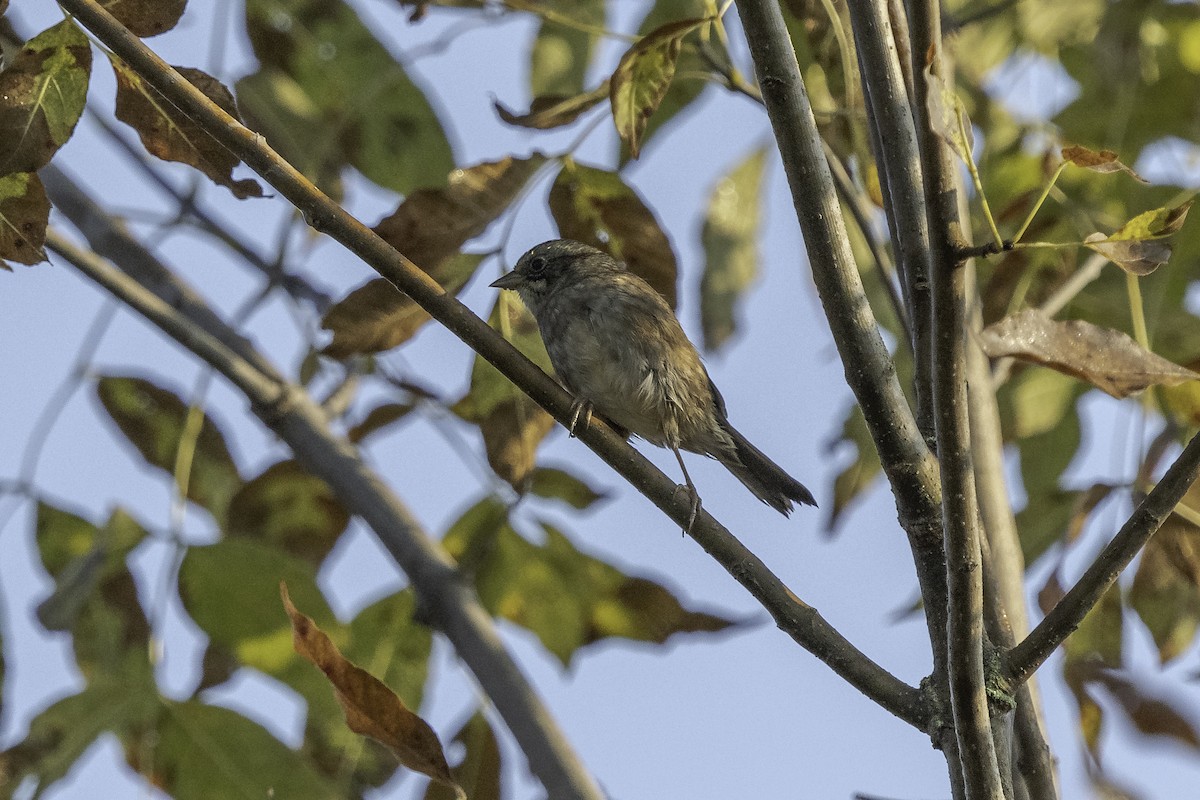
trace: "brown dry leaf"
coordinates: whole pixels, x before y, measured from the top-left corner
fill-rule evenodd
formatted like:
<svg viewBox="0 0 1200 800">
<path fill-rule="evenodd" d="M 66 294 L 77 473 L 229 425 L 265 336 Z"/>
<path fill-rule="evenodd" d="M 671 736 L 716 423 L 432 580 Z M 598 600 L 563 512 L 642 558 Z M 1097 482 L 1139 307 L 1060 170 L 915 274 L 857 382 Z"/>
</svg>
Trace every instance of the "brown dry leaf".
<svg viewBox="0 0 1200 800">
<path fill-rule="evenodd" d="M 1104 174 L 1116 172 L 1123 172 L 1144 184 L 1148 182 L 1129 167 L 1120 161 L 1116 152 L 1109 150 L 1094 151 L 1079 145 L 1070 145 L 1061 149 L 1061 155 L 1064 161 L 1088 170 Z"/>
<path fill-rule="evenodd" d="M 1153 697 L 1126 677 L 1110 672 L 1101 672 L 1097 677 L 1099 683 L 1105 686 L 1139 731 L 1144 735 L 1168 737 L 1195 750 L 1200 750 L 1200 737 L 1190 722 L 1166 700 Z"/>
<path fill-rule="evenodd" d="M 1091 486 L 1076 499 L 1065 537 L 1067 543 L 1073 542 L 1078 538 L 1094 510 L 1117 488 L 1109 484 L 1097 483 Z"/>
<path fill-rule="evenodd" d="M 441 262 L 458 252 L 463 244 L 482 233 L 511 203 L 546 158 L 536 153 L 527 159 L 508 158 L 452 171 L 445 187 L 420 189 L 410 193 L 394 212 L 375 227 L 374 231 L 408 259 L 426 271 L 436 270 Z"/>
<path fill-rule="evenodd" d="M 398 346 L 413 336 L 430 318 L 429 314 L 385 279 L 377 278 L 367 283 L 330 308 L 322 320 L 322 328 L 333 332 L 334 340 L 321 351 L 332 358 L 343 359 L 353 355 L 380 352 Z M 449 294 L 456 296 L 474 273 L 483 257 L 475 255 L 463 255 L 440 263 L 429 275 Z"/>
<path fill-rule="evenodd" d="M 637 158 L 649 118 L 660 105 L 673 79 L 683 39 L 685 35 L 707 23 L 709 19 L 687 19 L 667 23 L 646 34 L 623 55 L 611 79 L 610 98 L 615 125 L 622 140 L 628 145 L 631 157 Z"/>
<path fill-rule="evenodd" d="M 454 789 L 457 797 L 465 800 L 466 795 L 453 779 L 438 737 L 426 722 L 407 708 L 397 695 L 377 678 L 345 659 L 330 639 L 313 620 L 297 610 L 290 600 L 286 584 L 281 582 L 280 589 L 283 604 L 292 624 L 294 649 L 323 671 L 333 686 L 337 697 L 344 710 L 348 726 L 355 732 L 375 739 L 390 748 L 402 764 Z"/>
<path fill-rule="evenodd" d="M 150 37 L 168 31 L 176 25 L 185 10 L 187 0 L 101 0 L 101 4 L 128 29 L 139 37 Z"/>
<path fill-rule="evenodd" d="M 556 420 L 528 398 L 516 398 L 502 403 L 478 423 L 482 434 L 488 463 L 496 474 L 519 491 L 523 492 L 536 464 L 537 446 L 554 426 Z"/>
<path fill-rule="evenodd" d="M 1086 381 L 1116 398 L 1123 398 L 1141 391 L 1151 385 L 1175 385 L 1191 380 L 1200 379 L 1200 375 L 1142 348 L 1127 334 L 1079 320 L 1062 322 L 1053 320 L 1038 310 L 1027 310 L 1003 319 L 979 332 L 981 348 L 991 358 L 1010 356 L 1044 365 Z"/>
<path fill-rule="evenodd" d="M 573 122 L 586 112 L 608 98 L 610 83 L 607 79 L 593 91 L 573 96 L 546 95 L 533 98 L 528 113 L 516 114 L 497 101 L 493 105 L 503 121 L 511 125 L 534 129 L 550 129 L 567 125 Z"/>
<path fill-rule="evenodd" d="M 42 184 L 36 172 L 8 174 L 0 178 L 0 268 L 11 269 L 3 262 L 10 261 L 30 265 L 47 260 L 43 248 L 50 204 Z"/>
<path fill-rule="evenodd" d="M 114 57 L 112 61 L 117 81 L 116 117 L 136 130 L 143 145 L 152 155 L 164 160 L 185 163 L 199 170 L 215 182 L 228 188 L 239 199 L 263 196 L 262 186 L 252 179 L 233 180 L 232 172 L 240 160 L 203 129 L 180 111 L 128 66 Z M 240 119 L 231 92 L 215 78 L 200 70 L 186 67 L 174 67 L 180 74 L 230 115 Z"/>
</svg>

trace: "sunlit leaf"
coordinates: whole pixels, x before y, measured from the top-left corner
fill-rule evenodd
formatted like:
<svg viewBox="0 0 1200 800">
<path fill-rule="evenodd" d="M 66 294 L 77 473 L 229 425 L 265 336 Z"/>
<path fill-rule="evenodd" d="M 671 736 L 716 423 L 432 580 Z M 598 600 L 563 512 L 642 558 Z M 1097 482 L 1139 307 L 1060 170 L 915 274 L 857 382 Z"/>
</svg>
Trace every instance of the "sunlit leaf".
<svg viewBox="0 0 1200 800">
<path fill-rule="evenodd" d="M 373 738 L 388 746 L 405 766 L 455 789 L 457 798 L 465 800 L 466 796 L 453 780 L 438 737 L 426 722 L 407 708 L 401 699 L 379 679 L 347 660 L 330 639 L 311 618 L 298 611 L 289 597 L 286 584 L 280 585 L 284 607 L 291 621 L 294 647 L 303 656 L 324 672 L 345 712 L 347 725 L 356 732 Z"/>
<path fill-rule="evenodd" d="M 0 267 L 11 269 L 2 262 L 9 261 L 32 265 L 47 259 L 43 248 L 50 205 L 42 184 L 36 173 L 14 173 L 0 177 Z"/>
<path fill-rule="evenodd" d="M 97 394 L 108 415 L 149 464 L 173 476 L 181 443 L 194 448 L 187 485 L 187 497 L 210 511 L 218 519 L 222 519 L 229 500 L 242 483 L 240 476 L 220 430 L 212 419 L 205 414 L 194 442 L 182 442 L 190 408 L 177 395 L 142 378 L 123 376 L 104 376 L 97 383 Z"/>
<path fill-rule="evenodd" d="M 496 112 L 504 122 L 515 126 L 534 129 L 550 129 L 568 125 L 609 97 L 609 82 L 607 79 L 595 89 L 584 93 L 572 95 L 541 95 L 534 97 L 528 112 L 521 114 L 515 113 L 497 101 L 493 102 Z"/>
<path fill-rule="evenodd" d="M 665 24 L 645 35 L 623 55 L 611 78 L 610 97 L 614 119 L 619 135 L 628 146 L 632 157 L 637 159 L 648 120 L 662 101 L 674 76 L 683 37 L 709 21 L 705 19 L 686 19 Z"/>
<path fill-rule="evenodd" d="M 924 69 L 924 79 L 927 84 L 926 104 L 930 124 L 934 132 L 949 145 L 962 161 L 971 162 L 974 144 L 972 127 L 961 99 L 951 86 L 934 70 L 935 62 L 931 61 Z M 935 53 L 932 59 L 940 59 L 940 55 Z"/>
<path fill-rule="evenodd" d="M 323 480 L 313 475 L 294 460 L 285 460 L 274 464 L 244 484 L 232 498 L 228 509 L 226 531 L 229 535 L 247 537 L 277 545 L 287 552 L 319 565 L 348 526 L 350 516 L 330 486 Z"/>
<path fill-rule="evenodd" d="M 86 97 L 92 61 L 91 47 L 87 38 L 74 22 L 68 18 L 42 32 L 25 43 L 0 74 L 0 174 L 32 172 L 46 165 L 54 154 L 70 137 L 82 113 Z"/>
<path fill-rule="evenodd" d="M 320 157 L 314 160 L 327 173 L 333 164 L 353 166 L 373 182 L 402 194 L 421 187 L 440 185 L 454 166 L 451 149 L 442 125 L 421 88 L 410 79 L 401 63 L 364 23 L 350 4 L 323 0 L 247 0 L 246 29 L 252 48 L 265 69 L 277 69 L 294 81 L 287 86 L 300 96 L 278 100 L 313 114 L 319 122 L 297 134 L 318 139 L 332 147 L 337 158 Z"/>
<path fill-rule="evenodd" d="M 565 165 L 553 184 L 549 199 L 550 209 L 562 237 L 581 241 L 608 252 L 645 280 L 663 296 L 671 307 L 675 308 L 677 293 L 677 270 L 675 256 L 669 241 L 652 212 L 634 190 L 627 186 L 617 173 L 572 163 Z"/>
<path fill-rule="evenodd" d="M 1025 310 L 985 328 L 979 335 L 980 344 L 989 357 L 1011 356 L 1045 365 L 1088 382 L 1116 398 L 1122 398 L 1157 384 L 1173 385 L 1200 378 L 1197 374 L 1141 348 L 1132 338 L 1122 332 L 1097 326 L 1082 320 L 1054 321 L 1038 310 Z"/>
<path fill-rule="evenodd" d="M 502 757 L 494 732 L 483 713 L 477 711 L 452 739 L 464 749 L 463 759 L 451 769 L 455 779 L 471 800 L 501 800 L 501 785 Z M 424 796 L 424 800 L 454 800 L 454 791 L 443 784 L 431 781 Z"/>
<path fill-rule="evenodd" d="M 758 274 L 758 257 L 756 239 L 759 231 L 761 211 L 761 183 L 767 150 L 762 148 L 757 150 L 719 181 L 710 196 L 701 236 L 706 258 L 700 289 L 701 320 L 705 348 L 710 351 L 719 348 L 736 330 L 735 305 Z"/>
<path fill-rule="evenodd" d="M 1061 149 L 1061 157 L 1072 164 L 1094 172 L 1105 174 L 1116 172 L 1123 172 L 1143 184 L 1149 183 L 1132 169 L 1121 162 L 1116 152 L 1104 149 L 1096 152 L 1080 145 L 1070 145 Z"/>
<path fill-rule="evenodd" d="M 322 320 L 322 328 L 333 332 L 335 338 L 321 351 L 335 359 L 384 351 L 398 346 L 409 340 L 431 318 L 428 313 L 384 278 L 377 278 L 368 282 L 331 307 Z M 430 272 L 430 276 L 441 285 L 448 294 L 457 295 L 475 272 L 483 257 L 475 255 L 460 255 L 439 262 Z"/>
<path fill-rule="evenodd" d="M 240 162 L 234 154 L 210 135 L 204 128 L 181 112 L 156 89 L 120 60 L 113 56 L 111 60 L 117 80 L 116 117 L 135 130 L 147 151 L 160 159 L 184 163 L 197 169 L 215 182 L 228 188 L 239 199 L 262 196 L 262 186 L 252 178 L 234 180 L 231 173 Z M 238 113 L 231 92 L 217 79 L 198 69 L 187 67 L 174 67 L 180 74 L 225 111 L 238 119 Z"/>
<path fill-rule="evenodd" d="M 440 263 L 458 252 L 465 243 L 479 235 L 508 208 L 528 181 L 545 162 L 545 156 L 536 154 L 523 159 L 509 157 L 493 162 L 486 162 L 451 172 L 445 187 L 420 189 L 408 194 L 398 208 L 375 227 L 375 232 L 411 261 L 427 271 L 435 270 Z"/>
</svg>

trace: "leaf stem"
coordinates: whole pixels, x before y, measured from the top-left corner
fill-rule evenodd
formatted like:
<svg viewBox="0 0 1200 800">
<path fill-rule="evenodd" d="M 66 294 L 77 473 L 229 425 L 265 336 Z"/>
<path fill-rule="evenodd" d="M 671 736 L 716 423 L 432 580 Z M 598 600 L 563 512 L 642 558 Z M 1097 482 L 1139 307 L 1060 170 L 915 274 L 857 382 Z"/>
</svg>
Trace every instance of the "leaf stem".
<svg viewBox="0 0 1200 800">
<path fill-rule="evenodd" d="M 999 232 L 990 208 L 974 158 L 968 146 L 964 146 L 963 150 L 966 164 L 974 186 L 978 194 L 984 215 L 997 246 L 1004 249 L 1005 241 Z M 969 145 L 972 141 L 972 137 L 967 129 L 967 120 L 965 112 L 956 114 L 960 132 L 964 145 Z"/>
<path fill-rule="evenodd" d="M 1058 167 L 1050 179 L 1037 201 L 1033 206 L 1023 223 L 1016 233 L 1012 238 L 1014 245 L 1019 242 L 1055 185 L 1057 180 L 1064 170 L 1069 162 L 1063 161 Z"/>
</svg>

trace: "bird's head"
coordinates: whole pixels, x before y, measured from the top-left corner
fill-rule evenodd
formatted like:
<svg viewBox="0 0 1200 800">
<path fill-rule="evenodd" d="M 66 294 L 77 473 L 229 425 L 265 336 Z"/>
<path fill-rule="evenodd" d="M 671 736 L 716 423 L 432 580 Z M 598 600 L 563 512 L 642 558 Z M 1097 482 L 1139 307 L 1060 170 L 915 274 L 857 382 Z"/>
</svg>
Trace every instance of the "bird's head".
<svg viewBox="0 0 1200 800">
<path fill-rule="evenodd" d="M 573 283 L 572 278 L 591 264 L 607 268 L 615 264 L 610 257 L 594 247 L 572 240 L 561 239 L 544 242 L 534 247 L 519 258 L 513 270 L 490 284 L 491 287 L 516 290 L 535 315 L 545 297 L 557 287 Z"/>
</svg>

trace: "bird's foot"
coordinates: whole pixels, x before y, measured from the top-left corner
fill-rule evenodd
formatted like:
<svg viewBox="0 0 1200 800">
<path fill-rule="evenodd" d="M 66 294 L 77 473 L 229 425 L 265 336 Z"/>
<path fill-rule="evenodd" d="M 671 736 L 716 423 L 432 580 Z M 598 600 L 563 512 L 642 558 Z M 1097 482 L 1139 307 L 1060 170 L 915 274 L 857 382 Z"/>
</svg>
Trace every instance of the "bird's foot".
<svg viewBox="0 0 1200 800">
<path fill-rule="evenodd" d="M 686 485 L 677 485 L 675 491 L 677 494 L 681 492 L 689 498 L 690 502 L 690 510 L 687 523 L 680 533 L 683 535 L 690 535 L 695 521 L 697 517 L 702 504 L 698 492 L 690 482 Z"/>
<path fill-rule="evenodd" d="M 590 426 L 593 410 L 593 404 L 589 400 L 578 398 L 572 404 L 570 422 L 568 429 L 570 437 L 574 438 L 580 433 L 587 431 Z"/>
</svg>

